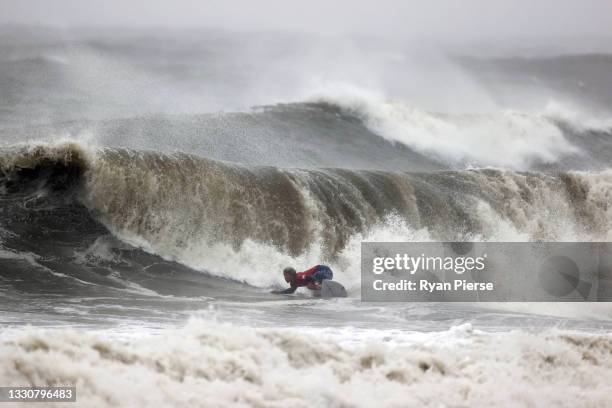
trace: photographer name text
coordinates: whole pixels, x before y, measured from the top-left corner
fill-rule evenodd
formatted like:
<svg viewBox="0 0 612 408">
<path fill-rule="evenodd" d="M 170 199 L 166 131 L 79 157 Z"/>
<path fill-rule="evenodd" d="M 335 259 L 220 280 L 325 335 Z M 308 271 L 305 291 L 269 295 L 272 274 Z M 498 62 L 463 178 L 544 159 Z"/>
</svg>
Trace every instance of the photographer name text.
<svg viewBox="0 0 612 408">
<path fill-rule="evenodd" d="M 393 276 L 399 271 L 403 272 L 404 277 L 407 272 L 411 276 L 421 273 L 437 274 L 447 272 L 455 273 L 458 277 L 467 272 L 479 272 L 486 269 L 486 253 L 478 257 L 452 257 L 426 256 L 422 254 L 418 256 L 412 256 L 408 254 L 397 254 L 392 257 L 375 257 L 372 261 L 372 273 L 376 275 L 387 274 Z M 455 279 L 445 282 L 440 282 L 414 276 L 414 279 L 402 279 L 391 282 L 381 279 L 377 279 L 372 282 L 372 288 L 376 291 L 405 291 L 434 293 L 439 292 L 463 291 L 467 292 L 494 291 L 494 284 L 490 282 L 475 282 L 464 279 Z"/>
</svg>

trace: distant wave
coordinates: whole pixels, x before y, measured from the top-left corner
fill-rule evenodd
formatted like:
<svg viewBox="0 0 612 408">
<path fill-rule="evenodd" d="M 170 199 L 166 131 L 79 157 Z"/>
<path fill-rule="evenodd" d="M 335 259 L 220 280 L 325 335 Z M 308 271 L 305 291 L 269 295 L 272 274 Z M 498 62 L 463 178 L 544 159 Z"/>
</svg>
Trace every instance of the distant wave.
<svg viewBox="0 0 612 408">
<path fill-rule="evenodd" d="M 134 246 L 193 268 L 259 286 L 266 286 L 280 281 L 277 271 L 287 264 L 328 262 L 335 265 L 349 286 L 358 284 L 358 251 L 361 240 L 458 240 L 471 239 L 494 240 L 609 240 L 612 227 L 609 199 L 612 194 L 612 172 L 521 173 L 508 170 L 472 170 L 420 173 L 326 169 L 290 169 L 239 165 L 181 153 L 171 154 L 108 148 L 90 151 L 78 144 L 40 145 L 6 148 L 0 157 L 2 197 L 5 207 L 2 219 L 5 249 L 12 238 L 14 251 L 37 252 L 36 236 L 49 247 L 48 238 L 64 227 L 66 239 L 93 241 L 108 231 Z"/>
<path fill-rule="evenodd" d="M 452 167 L 463 166 L 493 166 L 525 171 L 540 166 L 555 165 L 569 158 L 573 160 L 591 160 L 593 151 L 584 145 L 585 140 L 577 140 L 576 134 L 594 132 L 612 134 L 612 119 L 599 119 L 586 117 L 559 104 L 552 102 L 539 114 L 511 111 L 501 111 L 497 113 L 477 114 L 446 114 L 423 111 L 400 102 L 387 101 L 370 94 L 349 92 L 313 97 L 316 102 L 336 106 L 344 112 L 360 118 L 371 131 L 390 141 L 403 144 L 419 153 L 440 161 Z"/>
<path fill-rule="evenodd" d="M 8 145 L 26 140 L 36 141 L 51 140 L 57 135 L 75 135 L 87 145 L 93 141 L 96 145 L 165 152 L 182 151 L 209 158 L 248 165 L 269 165 L 279 167 L 337 167 L 394 171 L 422 171 L 492 167 L 521 171 L 600 170 L 608 168 L 612 158 L 612 121 L 583 115 L 559 104 L 551 103 L 539 114 L 507 111 L 474 115 L 433 113 L 413 108 L 398 102 L 390 102 L 367 96 L 344 96 L 338 95 L 314 99 L 310 102 L 257 107 L 247 111 L 196 115 L 158 115 L 93 122 L 67 122 L 54 125 L 0 130 L 0 138 Z"/>
</svg>

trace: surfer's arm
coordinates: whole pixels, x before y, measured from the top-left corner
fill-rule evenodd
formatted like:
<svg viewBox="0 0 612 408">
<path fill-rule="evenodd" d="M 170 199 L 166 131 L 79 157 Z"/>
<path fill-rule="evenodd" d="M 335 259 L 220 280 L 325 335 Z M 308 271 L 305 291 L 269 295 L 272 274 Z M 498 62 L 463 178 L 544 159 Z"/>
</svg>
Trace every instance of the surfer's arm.
<svg viewBox="0 0 612 408">
<path fill-rule="evenodd" d="M 297 286 L 292 286 L 284 290 L 278 290 L 272 291 L 272 293 L 277 294 L 291 294 L 295 292 L 297 288 Z"/>
</svg>

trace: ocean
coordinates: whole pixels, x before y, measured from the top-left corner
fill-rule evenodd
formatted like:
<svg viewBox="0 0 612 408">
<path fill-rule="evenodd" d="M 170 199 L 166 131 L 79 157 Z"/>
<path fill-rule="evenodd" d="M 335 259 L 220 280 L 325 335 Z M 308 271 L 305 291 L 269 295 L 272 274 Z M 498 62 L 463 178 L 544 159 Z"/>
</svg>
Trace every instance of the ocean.
<svg viewBox="0 0 612 408">
<path fill-rule="evenodd" d="M 596 54 L 461 55 L 369 40 L 333 41 L 273 32 L 250 34 L 208 30 L 66 30 L 5 25 L 0 35 L 0 386 L 77 386 L 77 406 L 292 406 L 539 406 L 545 397 L 551 406 L 611 406 L 609 379 L 612 374 L 612 307 L 606 303 L 377 303 L 360 301 L 360 244 L 365 241 L 609 241 L 612 237 L 612 55 Z M 270 290 L 286 287 L 281 271 L 288 265 L 303 270 L 320 263 L 329 265 L 350 294 L 344 299 L 320 300 L 301 289 L 292 296 L 272 295 Z"/>
</svg>

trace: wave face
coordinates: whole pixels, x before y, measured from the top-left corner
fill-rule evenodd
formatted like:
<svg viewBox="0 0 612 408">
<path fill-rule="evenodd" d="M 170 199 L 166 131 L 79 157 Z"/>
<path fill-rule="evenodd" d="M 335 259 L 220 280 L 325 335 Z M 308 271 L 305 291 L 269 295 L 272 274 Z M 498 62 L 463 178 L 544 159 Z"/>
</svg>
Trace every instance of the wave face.
<svg viewBox="0 0 612 408">
<path fill-rule="evenodd" d="M 612 339 L 609 334 L 588 334 L 555 330 L 533 333 L 514 331 L 506 333 L 482 333 L 465 326 L 455 327 L 446 332 L 409 336 L 399 345 L 345 346 L 329 336 L 314 336 L 291 330 L 251 329 L 193 321 L 183 329 L 169 331 L 161 337 L 120 340 L 76 330 L 24 330 L 3 341 L 0 350 L 0 381 L 7 386 L 41 385 L 58 386 L 77 382 L 78 406 L 180 406 L 201 405 L 209 407 L 241 406 L 294 407 L 352 406 L 357 407 L 386 406 L 510 406 L 520 401 L 520 405 L 535 406 L 545 400 L 557 406 L 608 406 L 612 403 L 608 380 L 612 365 Z"/>
<path fill-rule="evenodd" d="M 338 271 L 341 279 L 350 287 L 358 286 L 359 264 L 359 243 L 363 240 L 458 240 L 471 239 L 494 240 L 608 240 L 612 229 L 609 202 L 612 191 L 612 175 L 609 171 L 545 173 L 502 170 L 469 170 L 428 173 L 346 170 L 342 169 L 283 169 L 275 167 L 245 166 L 184 154 L 169 154 L 113 148 L 87 151 L 77 143 L 8 148 L 1 155 L 2 177 L 2 246 L 7 258 L 40 259 L 58 258 L 63 262 L 47 262 L 46 267 L 57 273 L 74 273 L 58 265 L 73 264 L 76 272 L 81 254 L 100 249 L 100 239 L 110 233 L 141 256 L 148 254 L 216 275 L 263 287 L 279 282 L 278 272 L 285 264 L 329 262 Z"/>
</svg>

